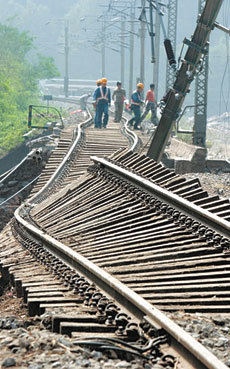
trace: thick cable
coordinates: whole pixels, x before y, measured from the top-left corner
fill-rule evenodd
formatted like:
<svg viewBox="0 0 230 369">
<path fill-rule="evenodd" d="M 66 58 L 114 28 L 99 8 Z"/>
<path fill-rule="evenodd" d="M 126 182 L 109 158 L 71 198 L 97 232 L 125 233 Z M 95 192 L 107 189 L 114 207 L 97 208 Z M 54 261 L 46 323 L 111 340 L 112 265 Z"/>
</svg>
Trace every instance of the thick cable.
<svg viewBox="0 0 230 369">
<path fill-rule="evenodd" d="M 12 173 L 18 169 L 18 167 L 19 167 L 27 160 L 28 154 L 27 156 L 23 158 L 21 162 L 20 162 L 14 167 L 9 171 L 11 172 L 8 172 L 6 176 L 1 180 L 0 179 L 0 184 L 4 182 Z"/>
<path fill-rule="evenodd" d="M 9 201 L 20 193 L 28 187 L 40 177 L 40 175 L 39 175 L 30 182 L 20 190 L 11 196 L 0 204 L 0 207 Z"/>
</svg>

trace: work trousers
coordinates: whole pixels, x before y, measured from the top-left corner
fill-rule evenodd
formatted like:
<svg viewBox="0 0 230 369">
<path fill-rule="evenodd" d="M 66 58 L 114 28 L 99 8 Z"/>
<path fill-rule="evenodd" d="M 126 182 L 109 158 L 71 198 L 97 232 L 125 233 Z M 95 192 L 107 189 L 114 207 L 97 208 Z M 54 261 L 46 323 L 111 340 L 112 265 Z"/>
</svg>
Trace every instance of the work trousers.
<svg viewBox="0 0 230 369">
<path fill-rule="evenodd" d="M 120 122 L 122 118 L 123 110 L 123 102 L 115 102 L 115 116 L 114 121 L 116 122 Z"/>
<path fill-rule="evenodd" d="M 97 126 L 98 117 L 98 113 L 96 108 L 94 120 L 94 124 L 95 128 L 99 128 Z"/>
<path fill-rule="evenodd" d="M 157 126 L 158 122 L 157 113 L 156 104 L 153 102 L 151 102 L 149 101 L 146 106 L 143 114 L 142 115 L 140 120 L 143 121 L 149 112 L 150 110 L 151 112 L 151 123 L 152 123 Z"/>
<path fill-rule="evenodd" d="M 134 113 L 134 117 L 133 118 L 129 120 L 129 125 L 131 125 L 132 126 L 135 120 L 134 130 L 135 128 L 136 130 L 140 122 L 141 117 L 141 113 L 140 106 L 138 105 L 132 105 L 132 112 Z"/>
<path fill-rule="evenodd" d="M 101 128 L 103 123 L 103 127 L 106 128 L 108 121 L 109 117 L 108 108 L 108 103 L 102 102 L 99 101 L 96 107 L 96 113 L 97 119 L 95 127 L 97 128 Z M 102 119 L 103 117 L 103 121 Z"/>
</svg>

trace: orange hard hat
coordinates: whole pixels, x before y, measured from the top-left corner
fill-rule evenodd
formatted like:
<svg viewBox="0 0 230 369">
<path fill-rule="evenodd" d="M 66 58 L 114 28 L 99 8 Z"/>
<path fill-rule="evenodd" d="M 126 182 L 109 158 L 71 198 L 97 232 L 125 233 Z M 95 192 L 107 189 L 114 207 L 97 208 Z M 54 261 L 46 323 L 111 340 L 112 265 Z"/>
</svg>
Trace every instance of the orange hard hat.
<svg viewBox="0 0 230 369">
<path fill-rule="evenodd" d="M 102 83 L 106 84 L 107 82 L 107 78 L 103 77 L 101 80 L 101 84 Z"/>
<path fill-rule="evenodd" d="M 96 82 L 97 86 L 99 84 L 101 84 L 101 79 L 98 79 Z"/>
<path fill-rule="evenodd" d="M 142 83 L 138 83 L 137 86 L 139 88 L 144 89 L 144 84 Z"/>
</svg>

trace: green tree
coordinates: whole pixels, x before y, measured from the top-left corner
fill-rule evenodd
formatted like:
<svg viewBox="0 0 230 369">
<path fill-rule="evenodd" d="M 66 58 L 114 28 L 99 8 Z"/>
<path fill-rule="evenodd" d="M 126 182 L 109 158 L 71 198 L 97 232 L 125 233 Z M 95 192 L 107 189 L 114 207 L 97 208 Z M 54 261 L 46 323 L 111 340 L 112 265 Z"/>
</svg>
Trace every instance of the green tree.
<svg viewBox="0 0 230 369">
<path fill-rule="evenodd" d="M 0 24 L 0 157 L 23 141 L 23 135 L 27 129 L 26 124 L 21 123 L 27 119 L 27 115 L 28 105 L 37 101 L 39 91 L 38 84 L 39 80 L 45 78 L 52 78 L 59 75 L 58 71 L 54 63 L 53 58 L 45 57 L 41 55 L 34 55 L 33 37 L 28 32 L 22 32 L 15 28 Z"/>
</svg>

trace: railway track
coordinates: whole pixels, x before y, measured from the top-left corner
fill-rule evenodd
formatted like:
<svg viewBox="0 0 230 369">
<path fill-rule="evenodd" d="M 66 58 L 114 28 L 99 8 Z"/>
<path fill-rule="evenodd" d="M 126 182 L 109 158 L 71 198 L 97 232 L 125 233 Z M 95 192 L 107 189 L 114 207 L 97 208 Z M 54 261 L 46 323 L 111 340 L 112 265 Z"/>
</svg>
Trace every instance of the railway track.
<svg viewBox="0 0 230 369">
<path fill-rule="evenodd" d="M 124 149 L 112 154 L 109 160 L 93 158 L 95 165 L 91 166 L 89 175 L 83 174 L 89 159 L 89 153 L 108 155 L 118 146 L 117 125 L 111 125 L 110 130 L 88 130 L 89 139 L 81 142 L 81 151 L 70 148 L 70 156 L 65 157 L 65 169 L 60 165 L 43 189 L 37 188 L 38 192 L 31 198 L 29 203 L 16 212 L 12 230 L 8 225 L 1 237 L 2 248 L 1 255 L 3 274 L 12 278 L 19 296 L 23 295 L 31 315 L 40 314 L 50 309 L 57 311 L 52 321 L 53 329 L 85 339 L 92 330 L 94 338 L 102 337 L 107 344 L 114 348 L 116 334 L 131 346 L 119 346 L 121 351 L 134 355 L 142 355 L 160 368 L 168 367 L 181 368 L 227 368 L 154 306 L 169 311 L 182 308 L 188 311 L 217 310 L 228 311 L 229 305 L 228 263 L 229 233 L 229 202 L 215 197 L 210 198 L 197 180 L 187 181 L 145 157 Z M 113 137 L 102 151 L 100 145 L 112 133 Z M 72 313 L 64 316 L 57 315 L 60 307 Z M 31 269 L 36 279 L 31 282 Z M 127 146 L 124 139 L 121 146 Z M 136 349 L 131 343 L 138 343 Z M 31 259 L 31 253 L 37 260 Z M 173 356 L 161 356 L 167 353 Z M 204 302 L 199 301 L 201 295 Z"/>
<path fill-rule="evenodd" d="M 31 211 L 31 216 L 38 226 L 56 239 L 64 243 L 100 267 L 106 270 L 160 309 L 169 311 L 173 310 L 221 312 L 229 312 L 230 306 L 228 271 L 229 260 L 229 201 L 209 196 L 201 187 L 198 180 L 187 181 L 164 168 L 160 164 L 155 165 L 156 179 L 154 184 L 139 176 L 139 171 L 143 172 L 143 167 L 149 170 L 153 179 L 154 173 L 150 159 L 126 152 L 123 159 L 121 153 L 119 163 L 122 167 L 105 160 L 94 158 L 97 165 L 92 169 L 94 174 L 79 186 L 72 187 L 54 198 L 49 199 Z M 129 173 L 124 168 L 137 172 L 128 178 Z M 177 206 L 175 211 L 169 204 L 169 200 Z M 128 185 L 136 186 L 130 189 Z M 106 170 L 99 167 L 105 166 Z"/>
</svg>

